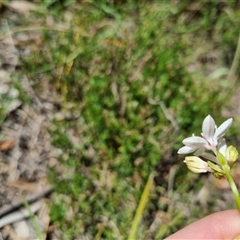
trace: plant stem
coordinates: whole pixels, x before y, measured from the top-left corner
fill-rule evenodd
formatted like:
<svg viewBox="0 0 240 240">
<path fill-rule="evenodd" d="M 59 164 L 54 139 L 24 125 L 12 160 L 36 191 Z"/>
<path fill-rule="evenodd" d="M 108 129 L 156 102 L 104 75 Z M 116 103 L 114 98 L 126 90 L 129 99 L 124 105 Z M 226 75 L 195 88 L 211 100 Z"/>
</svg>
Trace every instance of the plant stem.
<svg viewBox="0 0 240 240">
<path fill-rule="evenodd" d="M 240 195 L 237 188 L 235 183 L 230 172 L 230 168 L 229 170 L 225 171 L 225 175 L 229 183 L 235 199 L 237 206 L 237 207 L 240 213 Z"/>
</svg>

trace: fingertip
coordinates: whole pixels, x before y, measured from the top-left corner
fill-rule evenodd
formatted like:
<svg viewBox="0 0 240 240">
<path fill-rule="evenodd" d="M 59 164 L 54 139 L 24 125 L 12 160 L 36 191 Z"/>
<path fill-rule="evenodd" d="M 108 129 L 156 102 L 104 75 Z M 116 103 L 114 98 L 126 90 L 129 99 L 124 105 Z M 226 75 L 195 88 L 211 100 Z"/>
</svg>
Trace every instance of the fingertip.
<svg viewBox="0 0 240 240">
<path fill-rule="evenodd" d="M 236 236 L 240 235 L 240 213 L 236 210 L 227 210 L 212 214 L 201 219 L 191 224 L 174 234 L 165 239 L 167 240 L 174 239 L 229 239 L 227 240 L 236 238 Z"/>
</svg>

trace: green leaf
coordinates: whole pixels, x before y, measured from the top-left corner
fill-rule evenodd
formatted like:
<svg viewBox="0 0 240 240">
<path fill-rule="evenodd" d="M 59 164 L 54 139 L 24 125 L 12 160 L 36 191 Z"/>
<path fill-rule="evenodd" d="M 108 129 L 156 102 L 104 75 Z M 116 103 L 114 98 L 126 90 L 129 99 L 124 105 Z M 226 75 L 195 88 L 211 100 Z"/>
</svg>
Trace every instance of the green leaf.
<svg viewBox="0 0 240 240">
<path fill-rule="evenodd" d="M 219 152 L 217 152 L 217 159 L 219 163 L 222 167 L 227 165 L 227 161 L 225 157 Z"/>
</svg>

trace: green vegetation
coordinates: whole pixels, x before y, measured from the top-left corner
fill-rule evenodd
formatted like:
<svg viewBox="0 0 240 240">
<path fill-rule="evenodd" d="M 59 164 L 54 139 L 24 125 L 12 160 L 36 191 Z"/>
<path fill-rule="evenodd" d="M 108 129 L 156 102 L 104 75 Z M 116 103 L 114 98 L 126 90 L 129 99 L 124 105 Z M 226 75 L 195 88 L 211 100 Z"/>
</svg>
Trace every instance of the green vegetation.
<svg viewBox="0 0 240 240">
<path fill-rule="evenodd" d="M 55 200 L 52 204 L 51 213 L 52 220 L 64 233 L 65 239 L 87 237 L 91 239 L 127 239 L 145 186 L 150 175 L 154 174 L 155 185 L 151 187 L 146 207 L 142 214 L 137 233 L 137 239 L 145 239 L 151 235 L 154 239 L 161 239 L 190 222 L 216 210 L 210 202 L 208 207 L 193 206 L 194 197 L 202 186 L 202 181 L 194 182 L 201 177 L 188 172 L 180 159 L 176 155 L 176 151 L 181 145 L 181 140 L 201 127 L 202 119 L 210 113 L 218 122 L 222 122 L 222 109 L 228 106 L 235 80 L 227 76 L 236 50 L 239 32 L 240 12 L 239 3 L 235 1 L 220 2 L 216 1 L 197 1 L 189 6 L 189 1 L 172 2 L 168 1 L 104 1 L 50 1 L 43 1 L 35 12 L 22 20 L 23 26 L 39 34 L 38 46 L 28 55 L 21 57 L 21 70 L 32 82 L 33 88 L 40 96 L 51 88 L 52 95 L 48 99 L 56 104 L 53 114 L 51 133 L 53 146 L 61 149 L 62 153 L 59 157 L 59 168 L 50 168 L 49 179 L 56 187 Z M 158 225 L 151 231 L 151 224 L 160 217 Z M 37 22 L 35 29 L 30 29 L 32 22 Z"/>
</svg>

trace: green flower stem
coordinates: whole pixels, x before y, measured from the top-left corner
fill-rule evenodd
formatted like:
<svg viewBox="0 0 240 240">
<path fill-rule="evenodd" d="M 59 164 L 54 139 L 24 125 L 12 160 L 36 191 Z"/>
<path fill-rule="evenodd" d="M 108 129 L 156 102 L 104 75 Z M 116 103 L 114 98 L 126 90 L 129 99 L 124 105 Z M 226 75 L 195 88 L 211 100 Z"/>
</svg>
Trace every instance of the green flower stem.
<svg viewBox="0 0 240 240">
<path fill-rule="evenodd" d="M 237 188 L 235 183 L 230 172 L 230 168 L 228 169 L 226 169 L 225 174 L 226 177 L 229 183 L 235 199 L 237 206 L 237 207 L 240 213 L 240 195 Z"/>
</svg>

